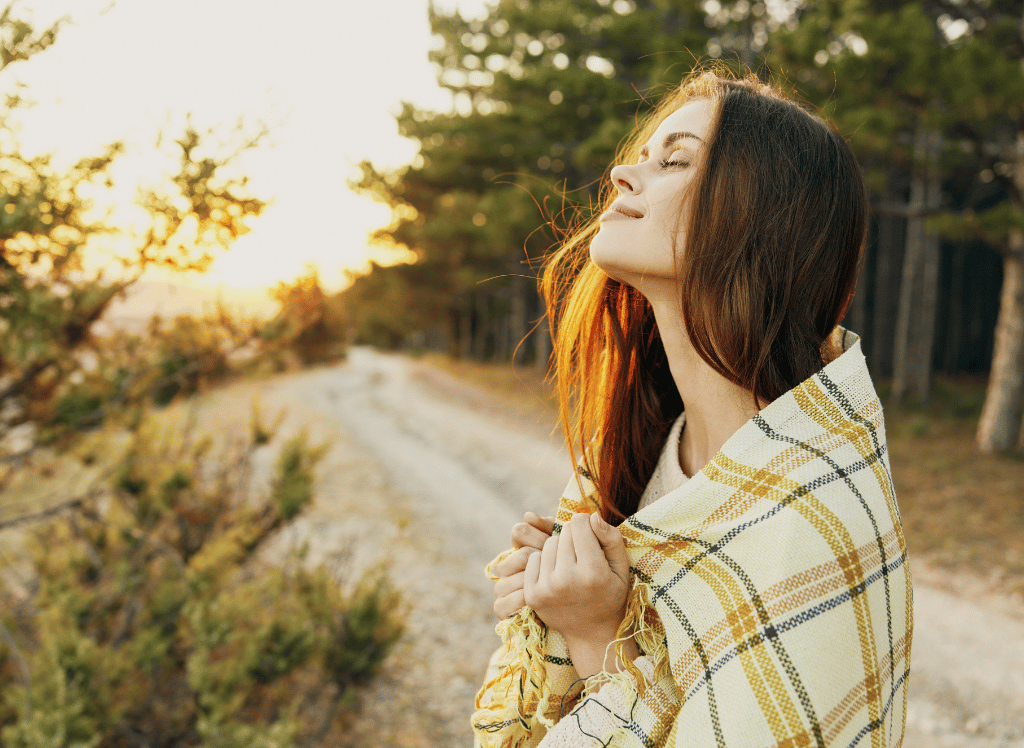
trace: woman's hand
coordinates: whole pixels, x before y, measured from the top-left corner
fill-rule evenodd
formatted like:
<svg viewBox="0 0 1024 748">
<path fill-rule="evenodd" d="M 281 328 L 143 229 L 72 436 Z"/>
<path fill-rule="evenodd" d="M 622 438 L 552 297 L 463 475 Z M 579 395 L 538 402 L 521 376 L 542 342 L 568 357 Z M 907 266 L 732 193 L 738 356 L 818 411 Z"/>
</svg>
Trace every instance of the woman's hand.
<svg viewBox="0 0 1024 748">
<path fill-rule="evenodd" d="M 555 522 L 554 517 L 541 517 L 532 512 L 527 512 L 524 517 L 524 522 L 514 525 L 511 534 L 511 547 L 517 549 L 525 547 L 531 547 L 537 550 L 543 550 L 544 542 L 551 536 Z"/>
<path fill-rule="evenodd" d="M 561 633 L 566 641 L 580 677 L 587 677 L 603 670 L 619 670 L 612 654 L 610 664 L 605 661 L 607 645 L 613 641 L 624 616 L 631 579 L 625 544 L 620 532 L 597 515 L 575 514 L 559 536 L 552 535 L 545 541 L 542 552 L 516 551 L 527 555 L 518 557 L 517 563 L 526 562 L 523 574 L 523 599 L 549 627 Z M 638 655 L 634 645 L 628 648 Z"/>
<path fill-rule="evenodd" d="M 495 602 L 493 608 L 495 615 L 501 620 L 509 617 L 525 605 L 523 586 L 524 573 L 529 555 L 542 550 L 545 542 L 551 535 L 554 525 L 554 517 L 541 517 L 532 512 L 527 512 L 523 523 L 519 523 L 514 526 L 511 533 L 511 546 L 517 550 L 494 567 L 494 572 L 499 578 L 494 588 Z"/>
</svg>

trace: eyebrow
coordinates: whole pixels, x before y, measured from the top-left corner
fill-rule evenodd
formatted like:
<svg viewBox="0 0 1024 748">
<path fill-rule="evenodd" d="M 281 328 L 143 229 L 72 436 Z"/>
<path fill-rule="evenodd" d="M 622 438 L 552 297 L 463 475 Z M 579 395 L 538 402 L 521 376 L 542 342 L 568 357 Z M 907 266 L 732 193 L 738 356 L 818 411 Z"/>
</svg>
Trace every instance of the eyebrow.
<svg viewBox="0 0 1024 748">
<path fill-rule="evenodd" d="M 667 135 L 662 145 L 662 149 L 667 149 L 673 144 L 678 141 L 687 138 L 691 138 L 703 143 L 703 139 L 693 133 L 686 131 L 680 131 Z M 649 149 L 645 144 L 640 151 L 640 156 L 645 157 L 649 156 Z"/>
</svg>

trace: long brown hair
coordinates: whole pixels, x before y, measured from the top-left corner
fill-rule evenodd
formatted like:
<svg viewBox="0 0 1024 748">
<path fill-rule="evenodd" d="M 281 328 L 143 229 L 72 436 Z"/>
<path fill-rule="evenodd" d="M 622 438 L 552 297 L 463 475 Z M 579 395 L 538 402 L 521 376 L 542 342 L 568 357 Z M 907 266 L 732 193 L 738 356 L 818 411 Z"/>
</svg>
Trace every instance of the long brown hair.
<svg viewBox="0 0 1024 748">
<path fill-rule="evenodd" d="M 711 135 L 703 147 L 686 210 L 679 213 L 686 247 L 676 248 L 682 317 L 690 340 L 699 356 L 721 376 L 751 392 L 759 406 L 769 403 L 819 370 L 836 352 L 828 350 L 829 335 L 842 318 L 854 291 L 857 265 L 867 230 L 867 198 L 860 170 L 846 141 L 828 124 L 756 78 L 734 79 L 723 73 L 697 71 L 663 99 L 618 152 L 618 163 L 633 163 L 662 120 L 690 99 L 708 99 L 717 107 Z M 615 524 L 635 512 L 669 429 L 684 407 L 672 377 L 650 303 L 635 289 L 609 277 L 589 261 L 589 242 L 600 226 L 594 218 L 567 241 L 547 262 L 541 285 L 547 306 L 554 344 L 552 367 L 558 384 L 561 418 L 570 448 L 581 445 L 583 465 L 599 491 L 604 519 Z M 598 215 L 618 196 L 610 181 L 603 186 Z"/>
</svg>

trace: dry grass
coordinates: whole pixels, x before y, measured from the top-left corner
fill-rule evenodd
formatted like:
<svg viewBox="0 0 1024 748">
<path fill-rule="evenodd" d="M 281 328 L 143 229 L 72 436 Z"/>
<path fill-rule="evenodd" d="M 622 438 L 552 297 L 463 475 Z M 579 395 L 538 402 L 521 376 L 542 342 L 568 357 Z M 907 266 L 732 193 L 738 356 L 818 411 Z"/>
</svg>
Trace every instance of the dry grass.
<svg viewBox="0 0 1024 748">
<path fill-rule="evenodd" d="M 887 409 L 887 428 L 891 462 L 910 554 L 944 569 L 970 571 L 987 578 L 998 590 L 1024 593 L 1024 454 L 1017 452 L 1001 454 L 981 454 L 975 446 L 974 438 L 984 394 L 984 378 L 938 378 L 933 396 L 927 403 L 908 407 Z"/>
<path fill-rule="evenodd" d="M 484 364 L 463 360 L 456 361 L 445 355 L 426 352 L 420 359 L 421 362 L 446 372 L 454 377 L 470 383 L 487 393 L 487 400 L 494 399 L 502 410 L 513 413 L 527 423 L 543 423 L 549 426 L 557 423 L 558 415 L 554 389 L 551 384 L 545 381 L 544 372 L 533 366 L 515 367 L 508 365 Z M 433 387 L 443 386 L 440 382 L 432 381 Z M 465 401 L 468 393 L 458 393 Z M 480 406 L 486 406 L 486 402 L 481 402 Z"/>
<path fill-rule="evenodd" d="M 889 451 L 908 547 L 915 560 L 946 571 L 965 572 L 983 577 L 993 591 L 1024 593 L 1024 454 L 1017 452 L 1006 454 L 980 454 L 974 446 L 974 434 L 984 395 L 985 379 L 976 377 L 938 378 L 933 397 L 926 404 L 886 409 Z M 555 423 L 557 411 L 551 388 L 536 369 L 450 360 L 442 356 L 428 356 L 424 361 L 483 389 L 512 409 L 548 418 L 547 423 Z M 879 387 L 884 402 L 888 389 L 884 382 Z"/>
</svg>

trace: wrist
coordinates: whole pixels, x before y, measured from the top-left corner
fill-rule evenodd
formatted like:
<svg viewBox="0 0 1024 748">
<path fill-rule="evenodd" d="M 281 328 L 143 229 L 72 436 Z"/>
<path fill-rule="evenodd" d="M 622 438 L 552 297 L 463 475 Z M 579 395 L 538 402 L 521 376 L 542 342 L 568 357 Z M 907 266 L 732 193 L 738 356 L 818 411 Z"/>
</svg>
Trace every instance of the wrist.
<svg viewBox="0 0 1024 748">
<path fill-rule="evenodd" d="M 618 647 L 614 635 L 607 638 L 566 640 L 570 656 L 579 676 L 585 679 L 602 672 L 614 673 L 624 671 L 625 667 L 617 652 Z M 623 657 L 631 661 L 640 656 L 639 649 L 634 639 L 630 637 L 622 642 Z"/>
</svg>

